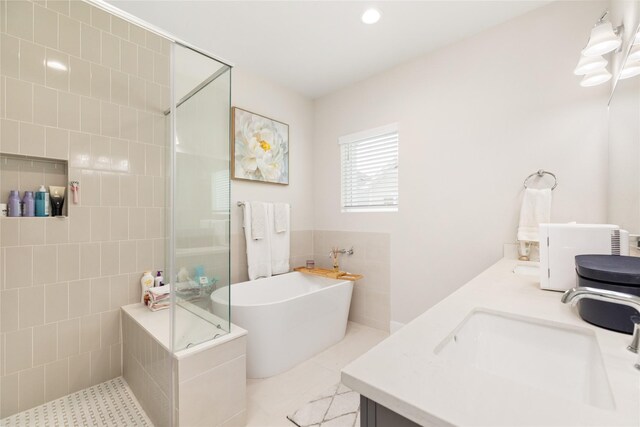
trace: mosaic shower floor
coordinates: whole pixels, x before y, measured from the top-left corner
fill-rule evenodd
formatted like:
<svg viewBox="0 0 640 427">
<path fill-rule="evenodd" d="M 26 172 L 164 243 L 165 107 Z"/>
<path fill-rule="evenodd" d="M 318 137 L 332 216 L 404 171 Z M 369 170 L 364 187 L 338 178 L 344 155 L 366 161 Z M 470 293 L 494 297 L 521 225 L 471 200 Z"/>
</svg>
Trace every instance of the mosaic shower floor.
<svg viewBox="0 0 640 427">
<path fill-rule="evenodd" d="M 152 423 L 135 398 L 131 390 L 121 376 L 114 379 L 77 392 L 0 420 L 0 427 L 37 426 L 50 427 L 65 426 L 104 426 L 113 427 L 130 426 L 153 427 Z"/>
</svg>

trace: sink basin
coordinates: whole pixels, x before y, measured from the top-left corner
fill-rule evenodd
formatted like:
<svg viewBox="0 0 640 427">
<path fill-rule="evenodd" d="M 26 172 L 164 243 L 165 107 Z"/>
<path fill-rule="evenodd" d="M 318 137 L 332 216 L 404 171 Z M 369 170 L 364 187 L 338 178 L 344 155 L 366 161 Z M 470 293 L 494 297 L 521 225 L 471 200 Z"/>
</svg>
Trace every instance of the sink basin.
<svg viewBox="0 0 640 427">
<path fill-rule="evenodd" d="M 615 406 L 598 343 L 592 330 L 482 309 L 476 309 L 470 313 L 460 325 L 436 347 L 435 354 L 439 357 L 447 359 L 451 364 L 470 367 L 567 399 L 584 403 L 605 409 L 614 409 Z"/>
<path fill-rule="evenodd" d="M 539 266 L 535 265 L 518 265 L 514 268 L 513 272 L 514 274 L 519 275 L 528 276 L 539 277 Z"/>
</svg>

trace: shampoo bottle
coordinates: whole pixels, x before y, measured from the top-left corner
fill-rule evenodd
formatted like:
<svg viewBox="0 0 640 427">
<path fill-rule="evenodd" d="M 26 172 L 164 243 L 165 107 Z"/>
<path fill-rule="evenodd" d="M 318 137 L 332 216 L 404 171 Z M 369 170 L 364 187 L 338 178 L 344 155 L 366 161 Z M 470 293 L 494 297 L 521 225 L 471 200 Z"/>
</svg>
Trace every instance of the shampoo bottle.
<svg viewBox="0 0 640 427">
<path fill-rule="evenodd" d="M 25 191 L 22 201 L 23 205 L 23 209 L 22 216 L 27 217 L 31 217 L 35 216 L 35 202 L 32 191 Z"/>
<path fill-rule="evenodd" d="M 141 279 L 141 303 L 145 304 L 146 305 L 145 297 L 147 296 L 148 290 L 154 286 L 154 279 L 150 271 L 145 271 L 144 274 Z"/>
<path fill-rule="evenodd" d="M 39 189 L 36 193 L 35 216 L 42 217 L 49 216 L 50 210 L 50 205 L 49 194 L 46 189 L 44 185 L 41 185 Z"/>
<path fill-rule="evenodd" d="M 21 203 L 19 195 L 19 191 L 15 190 L 11 190 L 8 199 L 8 217 L 21 217 Z"/>
</svg>

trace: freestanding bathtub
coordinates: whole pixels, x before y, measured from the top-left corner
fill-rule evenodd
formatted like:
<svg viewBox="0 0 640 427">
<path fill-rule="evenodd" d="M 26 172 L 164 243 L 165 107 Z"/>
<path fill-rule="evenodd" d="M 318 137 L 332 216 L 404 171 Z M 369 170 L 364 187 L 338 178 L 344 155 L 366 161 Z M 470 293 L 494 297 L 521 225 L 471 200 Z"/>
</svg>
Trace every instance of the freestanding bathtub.
<svg viewBox="0 0 640 427">
<path fill-rule="evenodd" d="M 268 278 L 231 285 L 231 314 L 233 323 L 247 330 L 247 378 L 265 378 L 284 372 L 341 340 L 345 334 L 353 286 L 352 281 L 330 279 L 296 272 L 292 272 Z M 227 287 L 214 292 L 211 296 L 214 311 L 228 309 Z"/>
</svg>

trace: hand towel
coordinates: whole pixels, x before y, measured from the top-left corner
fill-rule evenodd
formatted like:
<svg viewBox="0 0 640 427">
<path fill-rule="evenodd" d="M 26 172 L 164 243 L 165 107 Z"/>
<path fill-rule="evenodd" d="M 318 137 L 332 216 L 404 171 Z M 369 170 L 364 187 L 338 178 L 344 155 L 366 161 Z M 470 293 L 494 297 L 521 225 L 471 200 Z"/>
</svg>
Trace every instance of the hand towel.
<svg viewBox="0 0 640 427">
<path fill-rule="evenodd" d="M 539 223 L 549 223 L 550 219 L 552 195 L 551 189 L 534 189 L 526 188 L 522 202 L 519 224 L 517 235 L 517 240 L 522 241 L 539 242 Z"/>
<path fill-rule="evenodd" d="M 246 202 L 244 205 L 244 229 L 246 245 L 248 272 L 249 279 L 254 280 L 261 277 L 269 277 L 272 275 L 270 246 L 269 241 L 269 234 L 265 234 L 264 238 L 256 240 L 252 237 L 252 203 Z M 261 203 L 261 208 L 266 210 L 266 205 Z"/>
<path fill-rule="evenodd" d="M 167 285 L 159 287 L 153 287 L 148 290 L 149 298 L 148 308 L 152 311 L 157 311 L 163 309 L 169 308 L 170 304 L 170 296 L 171 288 L 169 283 Z"/>
<path fill-rule="evenodd" d="M 276 233 L 281 233 L 287 231 L 289 228 L 289 204 L 285 203 L 274 203 L 274 215 L 275 229 Z"/>
<path fill-rule="evenodd" d="M 271 266 L 272 274 L 282 274 L 290 271 L 289 256 L 290 258 L 290 233 L 288 225 L 289 223 L 290 217 L 289 209 L 284 209 L 283 215 L 284 222 L 288 226 L 283 231 L 278 232 L 276 227 L 272 228 L 268 228 L 273 232 L 268 233 L 271 246 Z M 275 219 L 275 212 L 277 208 L 274 204 L 269 204 L 268 211 L 269 223 L 274 223 Z"/>
<path fill-rule="evenodd" d="M 251 214 L 250 218 L 251 222 L 251 237 L 255 240 L 263 239 L 265 235 L 266 221 L 266 208 L 264 203 L 260 202 L 250 202 L 251 208 Z"/>
</svg>

